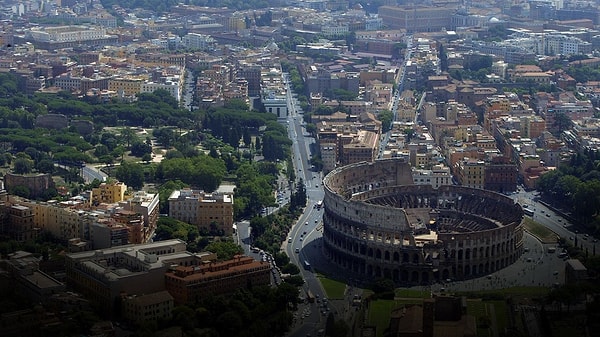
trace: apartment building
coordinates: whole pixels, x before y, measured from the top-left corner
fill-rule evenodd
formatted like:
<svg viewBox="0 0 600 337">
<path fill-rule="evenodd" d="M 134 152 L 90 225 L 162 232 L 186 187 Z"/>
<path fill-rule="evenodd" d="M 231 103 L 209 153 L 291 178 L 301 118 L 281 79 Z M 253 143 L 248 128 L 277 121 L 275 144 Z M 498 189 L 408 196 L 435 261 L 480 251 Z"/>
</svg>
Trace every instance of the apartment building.
<svg viewBox="0 0 600 337">
<path fill-rule="evenodd" d="M 203 191 L 186 189 L 173 191 L 169 198 L 169 216 L 178 220 L 186 222 L 197 226 L 202 230 L 210 231 L 216 228 L 221 235 L 231 235 L 233 230 L 233 195 L 226 193 L 207 193 Z"/>
<path fill-rule="evenodd" d="M 90 202 L 92 206 L 96 206 L 102 203 L 115 203 L 124 200 L 125 193 L 127 189 L 126 183 L 118 182 L 112 182 L 110 183 L 101 183 L 99 187 L 92 189 L 90 197 Z"/>
<path fill-rule="evenodd" d="M 450 6 L 440 7 L 416 6 L 381 6 L 378 10 L 378 15 L 382 20 L 384 25 L 392 29 L 405 29 L 407 33 L 422 32 L 434 32 L 452 28 L 452 17 L 456 9 Z"/>
<path fill-rule="evenodd" d="M 516 191 L 517 187 L 518 170 L 516 164 L 512 163 L 510 159 L 503 156 L 496 156 L 486 163 L 485 167 L 484 186 L 485 190 L 490 190 L 502 193 L 512 192 Z"/>
<path fill-rule="evenodd" d="M 212 262 L 196 266 L 178 266 L 169 270 L 165 276 L 166 288 L 174 298 L 176 304 L 180 304 L 193 303 L 209 296 L 231 293 L 238 289 L 265 285 L 270 285 L 270 273 L 271 267 L 268 262 L 254 260 L 252 257 L 236 255 L 233 259 L 219 262 Z"/>
<path fill-rule="evenodd" d="M 75 208 L 70 207 L 66 204 L 53 201 L 43 202 L 39 202 L 28 200 L 20 200 L 19 202 L 32 208 L 34 212 L 34 220 L 35 226 L 51 233 L 57 238 L 64 241 L 74 238 L 84 238 L 87 232 L 85 228 L 86 218 L 85 219 L 86 212 Z"/>
<path fill-rule="evenodd" d="M 104 249 L 114 247 L 128 245 L 129 231 L 128 225 L 132 225 L 134 226 L 138 224 L 130 224 L 119 222 L 112 218 L 99 218 L 90 227 L 90 239 L 93 249 Z"/>
<path fill-rule="evenodd" d="M 104 45 L 114 43 L 118 41 L 118 36 L 107 35 L 107 30 L 101 27 L 85 26 L 74 26 L 38 27 L 31 28 L 25 31 L 25 39 L 33 44 L 38 48 L 52 50 L 61 48 L 74 47 L 82 44 L 87 45 Z"/>
<path fill-rule="evenodd" d="M 160 89 L 165 90 L 178 101 L 180 101 L 182 93 L 181 90 L 181 86 L 180 79 L 176 77 L 166 77 L 163 81 L 157 82 L 145 82 L 141 84 L 140 91 L 142 93 L 152 93 L 155 91 Z"/>
<path fill-rule="evenodd" d="M 165 274 L 173 265 L 192 266 L 200 265 L 207 261 L 216 259 L 216 255 L 209 253 L 196 254 L 186 251 L 186 242 L 176 239 L 137 245 L 131 245 L 115 247 L 99 250 L 67 254 L 65 257 L 66 277 L 68 285 L 85 296 L 108 314 L 114 313 L 117 308 L 117 299 L 124 295 L 140 295 L 156 293 L 165 290 Z"/>
<path fill-rule="evenodd" d="M 140 78 L 118 77 L 116 78 L 111 78 L 108 82 L 108 90 L 111 91 L 116 92 L 118 97 L 130 97 L 135 95 L 141 92 L 141 87 L 144 79 Z"/>
<path fill-rule="evenodd" d="M 40 229 L 41 228 L 35 227 L 33 210 L 29 207 L 4 201 L 0 203 L 0 233 L 11 240 L 14 240 L 20 242 L 29 241 L 35 239 Z"/>
<path fill-rule="evenodd" d="M 31 253 L 23 251 L 17 251 L 8 255 L 8 259 L 3 260 L 3 266 L 8 273 L 3 276 L 4 282 L 11 282 L 11 289 L 20 295 L 34 303 L 44 302 L 54 295 L 65 291 L 65 284 L 60 282 L 51 276 L 41 271 L 39 267 L 40 259 Z M 0 334 L 6 332 L 6 322 L 3 316 L 3 323 L 0 329 Z M 21 330 L 19 335 L 23 335 L 23 330 Z"/>
<path fill-rule="evenodd" d="M 377 133 L 360 129 L 356 134 L 352 135 L 348 142 L 342 145 L 343 150 L 342 151 L 341 164 L 344 165 L 365 161 L 370 162 L 374 161 L 378 153 L 379 143 L 379 138 Z M 345 136 L 342 136 L 342 144 L 344 141 Z"/>
<path fill-rule="evenodd" d="M 470 158 L 464 158 L 463 160 L 457 162 L 454 168 L 454 173 L 460 185 L 473 188 L 477 188 L 484 189 L 485 173 L 485 162 L 482 160 L 478 160 Z"/>
<path fill-rule="evenodd" d="M 149 242 L 157 226 L 157 222 L 160 215 L 159 204 L 159 193 L 150 193 L 143 191 L 137 191 L 128 199 L 119 203 L 119 207 L 122 207 L 124 211 L 128 211 L 137 214 L 141 215 L 143 222 L 141 227 L 130 234 L 130 238 L 130 243 L 144 243 Z"/>
<path fill-rule="evenodd" d="M 436 189 L 443 185 L 452 185 L 452 175 L 449 167 L 442 165 L 435 165 L 430 169 L 426 169 L 412 168 L 413 183 L 416 185 L 431 185 Z"/>
<path fill-rule="evenodd" d="M 153 293 L 138 295 L 129 295 L 122 297 L 122 314 L 124 319 L 139 324 L 146 321 L 167 320 L 171 318 L 174 305 L 174 298 L 170 295 L 168 291 L 164 290 Z"/>
</svg>

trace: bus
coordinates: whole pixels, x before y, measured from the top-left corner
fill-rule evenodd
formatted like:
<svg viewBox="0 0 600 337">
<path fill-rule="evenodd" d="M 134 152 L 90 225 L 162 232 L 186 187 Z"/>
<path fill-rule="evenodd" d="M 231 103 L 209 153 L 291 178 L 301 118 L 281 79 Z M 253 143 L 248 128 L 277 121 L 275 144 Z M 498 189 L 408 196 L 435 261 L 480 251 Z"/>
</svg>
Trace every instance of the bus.
<svg viewBox="0 0 600 337">
<path fill-rule="evenodd" d="M 309 262 L 306 260 L 304 260 L 303 267 L 304 265 L 304 269 L 309 271 L 311 270 L 311 266 Z"/>
<path fill-rule="evenodd" d="M 534 211 L 528 208 L 523 208 L 524 215 L 525 214 L 529 216 L 533 216 L 534 215 Z"/>
<path fill-rule="evenodd" d="M 306 293 L 306 298 L 309 303 L 314 303 L 315 299 L 315 297 L 312 292 L 311 290 L 307 290 Z"/>
</svg>

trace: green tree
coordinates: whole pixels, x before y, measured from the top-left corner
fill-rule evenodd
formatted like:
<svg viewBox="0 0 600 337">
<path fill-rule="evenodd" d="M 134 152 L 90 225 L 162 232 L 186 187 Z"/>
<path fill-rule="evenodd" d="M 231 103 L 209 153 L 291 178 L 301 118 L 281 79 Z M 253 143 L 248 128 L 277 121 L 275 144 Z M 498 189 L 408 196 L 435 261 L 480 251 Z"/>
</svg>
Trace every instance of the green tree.
<svg viewBox="0 0 600 337">
<path fill-rule="evenodd" d="M 385 132 L 389 131 L 391 129 L 393 118 L 393 113 L 389 110 L 383 110 L 379 112 L 378 117 L 382 124 L 382 131 Z"/>
<path fill-rule="evenodd" d="M 573 123 L 569 117 L 564 113 L 556 113 L 554 117 L 554 124 L 553 126 L 558 129 L 559 134 L 566 130 L 570 129 Z"/>
<path fill-rule="evenodd" d="M 138 190 L 142 188 L 144 183 L 144 170 L 141 164 L 124 161 L 116 168 L 115 176 L 121 181 L 133 189 Z"/>
<path fill-rule="evenodd" d="M 16 174 L 26 174 L 31 172 L 33 168 L 34 164 L 33 160 L 26 158 L 16 158 L 13 164 L 13 169 Z"/>
<path fill-rule="evenodd" d="M 51 159 L 43 159 L 39 161 L 36 167 L 38 171 L 44 173 L 48 173 L 52 174 L 53 173 L 55 169 L 54 164 Z"/>
<path fill-rule="evenodd" d="M 207 246 L 205 250 L 212 252 L 216 254 L 219 260 L 228 260 L 232 259 L 236 255 L 243 254 L 243 250 L 242 247 L 230 241 L 214 241 Z"/>
</svg>

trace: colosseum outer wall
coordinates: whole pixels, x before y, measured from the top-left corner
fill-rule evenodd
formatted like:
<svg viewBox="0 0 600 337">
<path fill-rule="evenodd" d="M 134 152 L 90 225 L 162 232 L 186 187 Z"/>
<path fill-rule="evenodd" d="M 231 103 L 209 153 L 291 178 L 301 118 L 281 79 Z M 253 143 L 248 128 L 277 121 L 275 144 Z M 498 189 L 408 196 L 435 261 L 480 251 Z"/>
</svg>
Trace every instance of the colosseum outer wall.
<svg viewBox="0 0 600 337">
<path fill-rule="evenodd" d="M 443 186 L 436 190 L 429 186 L 413 185 L 409 164 L 401 160 L 384 160 L 371 163 L 359 163 L 336 169 L 325 177 L 324 222 L 324 252 L 328 259 L 343 268 L 367 278 L 387 277 L 399 283 L 410 284 L 419 284 L 448 279 L 462 279 L 480 276 L 508 266 L 518 259 L 523 250 L 522 209 L 509 198 L 493 192 L 456 186 Z"/>
</svg>

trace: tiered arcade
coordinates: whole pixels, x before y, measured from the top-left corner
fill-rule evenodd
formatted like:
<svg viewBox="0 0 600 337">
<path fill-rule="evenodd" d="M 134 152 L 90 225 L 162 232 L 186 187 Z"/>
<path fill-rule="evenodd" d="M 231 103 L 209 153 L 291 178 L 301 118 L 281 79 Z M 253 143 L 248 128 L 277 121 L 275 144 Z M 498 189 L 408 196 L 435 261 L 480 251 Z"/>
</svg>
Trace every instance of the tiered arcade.
<svg viewBox="0 0 600 337">
<path fill-rule="evenodd" d="M 365 278 L 389 278 L 400 284 L 427 284 L 448 279 L 459 280 L 482 276 L 506 267 L 515 262 L 523 251 L 523 210 L 513 200 L 501 194 L 484 190 L 448 185 L 435 189 L 430 185 L 413 185 L 410 165 L 401 159 L 390 159 L 367 163 L 358 163 L 335 169 L 324 178 L 325 196 L 324 200 L 323 235 L 325 255 L 334 263 L 355 275 Z"/>
</svg>

